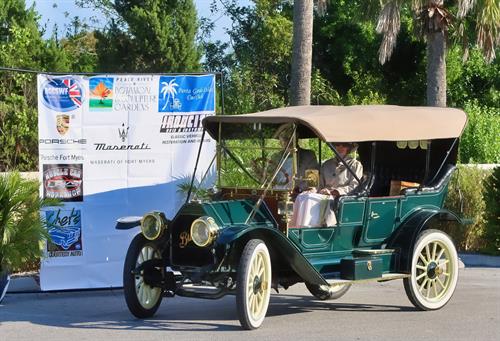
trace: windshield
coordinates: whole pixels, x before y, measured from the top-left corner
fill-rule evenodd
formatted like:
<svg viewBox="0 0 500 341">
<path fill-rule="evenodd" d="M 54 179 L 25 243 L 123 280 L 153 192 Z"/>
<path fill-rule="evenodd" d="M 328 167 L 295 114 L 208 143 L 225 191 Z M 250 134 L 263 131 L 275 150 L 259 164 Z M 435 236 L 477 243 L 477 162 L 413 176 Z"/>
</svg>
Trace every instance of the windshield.
<svg viewBox="0 0 500 341">
<path fill-rule="evenodd" d="M 294 175 L 297 169 L 295 159 L 295 129 L 290 123 L 283 125 L 250 125 L 239 131 L 241 138 L 221 140 L 218 147 L 219 157 L 219 186 L 224 187 L 264 188 L 269 185 L 275 189 L 292 189 L 294 184 Z"/>
</svg>

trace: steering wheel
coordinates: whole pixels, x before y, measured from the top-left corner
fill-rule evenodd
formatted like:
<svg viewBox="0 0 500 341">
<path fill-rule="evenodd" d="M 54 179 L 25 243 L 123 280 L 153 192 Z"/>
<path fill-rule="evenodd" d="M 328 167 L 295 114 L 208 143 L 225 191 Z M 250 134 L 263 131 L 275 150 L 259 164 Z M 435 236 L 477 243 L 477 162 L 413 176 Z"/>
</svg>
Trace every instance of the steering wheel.
<svg viewBox="0 0 500 341">
<path fill-rule="evenodd" d="M 267 171 L 270 169 L 274 170 L 277 166 L 276 162 L 270 158 L 264 157 L 259 157 L 251 161 L 253 170 L 263 179 L 264 179 L 268 176 Z M 283 167 L 279 171 L 285 180 L 275 182 L 279 185 L 287 185 L 290 181 L 290 176 Z"/>
</svg>

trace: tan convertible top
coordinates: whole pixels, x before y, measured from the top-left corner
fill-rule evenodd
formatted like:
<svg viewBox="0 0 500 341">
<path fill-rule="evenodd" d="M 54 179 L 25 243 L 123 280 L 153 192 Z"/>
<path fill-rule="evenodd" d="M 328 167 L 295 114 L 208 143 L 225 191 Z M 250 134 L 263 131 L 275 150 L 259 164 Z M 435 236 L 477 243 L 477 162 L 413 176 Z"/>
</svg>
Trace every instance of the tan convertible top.
<svg viewBox="0 0 500 341">
<path fill-rule="evenodd" d="M 222 123 L 222 132 L 232 124 L 257 123 L 268 123 L 272 124 L 295 123 L 308 127 L 319 137 L 327 142 L 341 141 L 346 142 L 377 141 L 404 141 L 449 138 L 454 138 L 460 136 L 467 122 L 467 116 L 462 110 L 449 108 L 427 107 L 410 107 L 386 105 L 361 105 L 357 106 L 299 106 L 280 108 L 251 114 L 210 116 L 203 119 L 203 124 L 212 138 L 217 138 L 219 123 Z"/>
</svg>

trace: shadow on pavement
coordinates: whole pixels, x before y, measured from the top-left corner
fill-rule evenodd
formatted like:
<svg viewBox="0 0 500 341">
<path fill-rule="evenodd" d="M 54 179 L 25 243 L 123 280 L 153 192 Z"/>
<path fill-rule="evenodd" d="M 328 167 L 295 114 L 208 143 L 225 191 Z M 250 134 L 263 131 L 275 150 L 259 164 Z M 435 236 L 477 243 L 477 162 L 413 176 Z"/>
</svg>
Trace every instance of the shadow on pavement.
<svg viewBox="0 0 500 341">
<path fill-rule="evenodd" d="M 153 318 L 142 320 L 134 318 L 129 312 L 124 300 L 122 290 L 107 290 L 103 291 L 89 291 L 28 294 L 8 294 L 0 308 L 0 327 L 3 322 L 28 322 L 34 324 L 65 328 L 128 330 L 137 330 L 162 331 L 166 330 L 185 331 L 229 331 L 240 330 L 240 326 L 238 321 L 234 296 L 227 296 L 218 300 L 207 300 L 178 297 L 164 299 L 158 311 Z M 348 304 L 337 301 L 319 301 L 310 296 L 294 295 L 272 295 L 267 317 L 306 313 L 321 310 L 360 312 L 396 312 L 415 311 L 413 307 L 407 306 L 360 304 Z"/>
</svg>

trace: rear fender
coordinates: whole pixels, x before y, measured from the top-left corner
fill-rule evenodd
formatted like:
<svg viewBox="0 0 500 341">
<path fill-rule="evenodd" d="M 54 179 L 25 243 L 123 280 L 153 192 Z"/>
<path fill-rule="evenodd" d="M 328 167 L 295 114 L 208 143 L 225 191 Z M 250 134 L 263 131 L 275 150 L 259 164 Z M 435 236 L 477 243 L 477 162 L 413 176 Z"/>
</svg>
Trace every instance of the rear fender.
<svg viewBox="0 0 500 341">
<path fill-rule="evenodd" d="M 242 225 L 225 228 L 217 240 L 218 244 L 235 245 L 239 243 L 243 243 L 251 239 L 259 239 L 263 240 L 270 251 L 272 257 L 281 262 L 286 264 L 306 282 L 319 285 L 329 285 L 323 277 L 310 263 L 301 253 L 297 247 L 281 232 L 277 229 L 264 227 L 250 227 L 247 225 Z"/>
<path fill-rule="evenodd" d="M 403 222 L 387 241 L 387 249 L 398 249 L 399 256 L 394 269 L 395 272 L 409 273 L 411 270 L 411 262 L 415 244 L 420 233 L 430 227 L 430 222 L 434 217 L 442 221 L 455 221 L 460 224 L 463 224 L 462 220 L 457 215 L 450 211 L 444 209 L 438 210 L 428 210 L 424 209 L 414 213 Z M 434 225 L 432 228 L 436 228 Z"/>
</svg>

